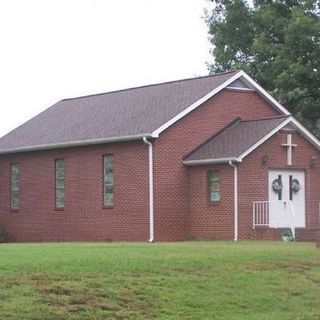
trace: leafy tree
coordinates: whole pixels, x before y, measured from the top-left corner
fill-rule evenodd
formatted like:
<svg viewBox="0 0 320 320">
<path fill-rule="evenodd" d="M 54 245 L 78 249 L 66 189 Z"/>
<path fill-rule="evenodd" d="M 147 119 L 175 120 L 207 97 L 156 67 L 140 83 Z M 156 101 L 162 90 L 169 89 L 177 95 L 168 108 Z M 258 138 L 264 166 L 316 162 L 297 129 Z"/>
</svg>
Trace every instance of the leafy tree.
<svg viewBox="0 0 320 320">
<path fill-rule="evenodd" d="M 320 20 L 320 7 L 318 0 L 255 0 L 249 3 L 244 0 L 219 0 L 214 2 L 214 8 L 206 17 L 213 46 L 214 63 L 209 66 L 211 73 L 215 73 L 240 68 L 247 72 L 272 94 L 308 127 L 320 135 Z"/>
</svg>

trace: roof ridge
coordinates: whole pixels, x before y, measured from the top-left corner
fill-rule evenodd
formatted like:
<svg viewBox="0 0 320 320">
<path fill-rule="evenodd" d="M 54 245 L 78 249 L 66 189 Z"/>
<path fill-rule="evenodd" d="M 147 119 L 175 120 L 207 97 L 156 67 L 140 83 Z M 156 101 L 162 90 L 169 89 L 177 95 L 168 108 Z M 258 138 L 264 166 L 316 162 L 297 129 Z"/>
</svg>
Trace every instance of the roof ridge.
<svg viewBox="0 0 320 320">
<path fill-rule="evenodd" d="M 193 150 L 183 157 L 183 161 L 184 160 L 189 157 L 199 149 L 211 140 L 218 136 L 234 125 L 242 121 L 240 117 L 236 117 L 227 124 L 222 128 L 220 129 L 204 141 L 195 148 Z"/>
<path fill-rule="evenodd" d="M 172 83 L 176 83 L 186 81 L 188 81 L 200 79 L 214 77 L 223 75 L 231 73 L 236 73 L 241 71 L 241 69 L 235 69 L 237 70 L 232 70 L 215 74 L 211 75 L 194 77 L 175 80 L 167 81 L 139 86 L 132 87 L 116 90 L 109 91 L 105 92 L 80 96 L 62 99 L 61 101 L 75 100 L 78 99 L 86 98 L 96 96 L 104 95 L 114 93 L 121 92 L 138 89 L 150 87 L 163 85 Z"/>
<path fill-rule="evenodd" d="M 291 116 L 289 115 L 280 115 L 276 116 L 271 116 L 262 118 L 254 119 L 248 119 L 242 120 L 239 122 L 251 122 L 260 121 L 269 120 L 283 118 L 287 118 Z"/>
</svg>

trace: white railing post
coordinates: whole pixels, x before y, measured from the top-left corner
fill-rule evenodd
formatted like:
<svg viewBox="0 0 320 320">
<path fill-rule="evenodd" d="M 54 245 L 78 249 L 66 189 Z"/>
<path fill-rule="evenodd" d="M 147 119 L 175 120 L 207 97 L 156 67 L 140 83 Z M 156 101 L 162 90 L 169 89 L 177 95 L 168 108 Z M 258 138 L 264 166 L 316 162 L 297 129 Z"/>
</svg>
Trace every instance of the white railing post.
<svg viewBox="0 0 320 320">
<path fill-rule="evenodd" d="M 253 202 L 252 205 L 252 213 L 253 215 L 252 214 L 253 224 L 253 229 L 255 229 L 255 202 Z M 319 204 L 319 214 L 320 212 L 320 202 Z M 319 216 L 320 218 L 320 215 Z"/>
</svg>

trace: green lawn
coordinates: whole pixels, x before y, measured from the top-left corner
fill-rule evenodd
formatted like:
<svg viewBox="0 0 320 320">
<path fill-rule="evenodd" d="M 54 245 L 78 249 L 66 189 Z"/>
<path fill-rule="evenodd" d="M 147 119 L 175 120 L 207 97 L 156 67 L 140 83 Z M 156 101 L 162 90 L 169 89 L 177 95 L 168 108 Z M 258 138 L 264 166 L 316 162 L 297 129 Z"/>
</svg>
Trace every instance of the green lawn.
<svg viewBox="0 0 320 320">
<path fill-rule="evenodd" d="M 314 244 L 298 243 L 254 242 L 181 242 L 183 243 L 147 244 L 102 243 L 84 244 L 0 244 L 0 319 L 145 319 L 190 319 L 194 320 L 215 319 L 320 319 L 320 249 L 316 249 Z"/>
</svg>

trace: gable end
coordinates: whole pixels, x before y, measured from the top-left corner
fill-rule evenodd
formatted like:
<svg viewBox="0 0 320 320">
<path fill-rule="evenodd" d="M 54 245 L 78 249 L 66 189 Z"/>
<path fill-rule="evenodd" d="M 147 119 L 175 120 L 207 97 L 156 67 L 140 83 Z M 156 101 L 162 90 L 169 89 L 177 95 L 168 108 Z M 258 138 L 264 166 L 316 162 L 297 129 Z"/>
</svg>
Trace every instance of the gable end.
<svg viewBox="0 0 320 320">
<path fill-rule="evenodd" d="M 226 87 L 228 88 L 237 89 L 243 89 L 252 90 L 252 88 L 251 88 L 240 79 L 242 78 L 240 78 L 234 81 L 230 84 Z"/>
</svg>

